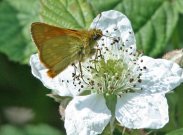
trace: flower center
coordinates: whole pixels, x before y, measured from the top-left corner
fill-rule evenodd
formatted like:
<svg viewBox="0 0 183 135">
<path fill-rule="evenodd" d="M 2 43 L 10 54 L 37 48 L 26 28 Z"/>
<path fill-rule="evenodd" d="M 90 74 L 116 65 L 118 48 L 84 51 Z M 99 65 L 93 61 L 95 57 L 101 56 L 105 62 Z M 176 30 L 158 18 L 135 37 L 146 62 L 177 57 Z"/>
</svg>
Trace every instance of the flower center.
<svg viewBox="0 0 183 135">
<path fill-rule="evenodd" d="M 132 66 L 125 64 L 121 59 L 117 60 L 110 59 L 106 61 L 103 59 L 101 59 L 92 63 L 94 63 L 94 67 L 90 67 L 92 76 L 92 80 L 90 82 L 89 80 L 90 87 L 91 85 L 92 92 L 96 92 L 100 94 L 110 94 L 121 95 L 124 93 L 133 92 L 137 90 L 139 90 L 139 88 L 135 88 L 135 85 L 136 83 L 141 81 L 140 78 L 141 74 L 134 75 L 132 72 L 132 71 L 135 67 L 134 65 Z"/>
</svg>

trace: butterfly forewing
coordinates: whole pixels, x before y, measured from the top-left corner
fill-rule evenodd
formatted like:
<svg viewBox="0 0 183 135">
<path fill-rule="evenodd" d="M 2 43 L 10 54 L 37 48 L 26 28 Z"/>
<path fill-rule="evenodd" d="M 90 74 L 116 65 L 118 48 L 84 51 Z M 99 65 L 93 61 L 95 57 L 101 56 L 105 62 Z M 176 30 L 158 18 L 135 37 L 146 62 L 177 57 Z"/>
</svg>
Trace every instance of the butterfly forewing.
<svg viewBox="0 0 183 135">
<path fill-rule="evenodd" d="M 53 26 L 43 23 L 38 22 L 32 23 L 31 27 L 31 31 L 32 37 L 35 43 L 38 48 L 38 50 L 40 46 L 44 44 L 41 44 L 48 40 L 54 38 L 52 37 L 63 36 L 68 36 L 75 37 L 79 38 L 82 37 L 82 33 L 76 30 L 66 29 Z"/>
<path fill-rule="evenodd" d="M 49 69 L 48 74 L 50 77 L 54 77 L 63 70 L 74 61 L 79 59 L 79 54 L 83 46 L 82 45 L 82 39 L 79 37 L 82 37 L 78 31 L 74 30 L 64 29 L 52 26 L 42 23 L 33 23 L 31 29 L 33 39 L 39 51 L 39 56 L 42 63 Z"/>
</svg>

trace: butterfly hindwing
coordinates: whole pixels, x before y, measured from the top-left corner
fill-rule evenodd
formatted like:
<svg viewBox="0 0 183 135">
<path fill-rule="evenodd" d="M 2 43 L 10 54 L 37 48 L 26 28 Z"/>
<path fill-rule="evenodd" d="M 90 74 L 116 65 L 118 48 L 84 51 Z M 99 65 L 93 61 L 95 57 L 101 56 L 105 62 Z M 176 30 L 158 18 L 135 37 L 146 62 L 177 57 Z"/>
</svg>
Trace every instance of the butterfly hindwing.
<svg viewBox="0 0 183 135">
<path fill-rule="evenodd" d="M 44 43 L 44 44 L 40 49 L 40 51 L 43 53 L 40 53 L 40 59 L 46 66 L 47 67 L 51 70 L 57 74 L 62 71 L 69 65 L 74 62 L 74 61 L 79 59 L 80 54 L 79 54 L 82 49 L 82 43 L 78 41 L 79 40 L 72 37 L 72 38 L 67 36 L 67 37 L 62 36 L 60 37 L 53 38 Z"/>
</svg>

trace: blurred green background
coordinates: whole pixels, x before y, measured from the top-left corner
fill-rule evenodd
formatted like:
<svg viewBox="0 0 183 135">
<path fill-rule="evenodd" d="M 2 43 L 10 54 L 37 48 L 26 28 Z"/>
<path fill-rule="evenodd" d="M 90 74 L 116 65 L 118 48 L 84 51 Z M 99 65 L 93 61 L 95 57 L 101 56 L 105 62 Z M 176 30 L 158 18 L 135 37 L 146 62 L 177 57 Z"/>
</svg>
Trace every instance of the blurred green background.
<svg viewBox="0 0 183 135">
<path fill-rule="evenodd" d="M 66 28 L 81 29 L 87 29 L 95 16 L 102 11 L 114 9 L 122 12 L 130 19 L 135 33 L 138 49 L 143 50 L 146 55 L 158 58 L 163 56 L 167 52 L 176 49 L 183 48 L 183 0 L 105 0 L 105 2 L 102 0 L 40 0 L 0 0 L 0 135 L 59 135 L 66 134 L 58 111 L 59 104 L 55 102 L 50 98 L 45 95 L 51 92 L 51 91 L 45 88 L 40 81 L 33 77 L 28 63 L 30 55 L 37 52 L 35 46 L 31 39 L 30 30 L 31 22 L 40 21 Z M 170 117 L 170 121 L 164 128 L 157 130 L 153 130 L 152 135 L 183 135 L 183 108 L 183 85 L 181 85 L 171 93 L 167 94 L 169 105 Z M 119 135 L 119 130 L 114 133 Z"/>
</svg>

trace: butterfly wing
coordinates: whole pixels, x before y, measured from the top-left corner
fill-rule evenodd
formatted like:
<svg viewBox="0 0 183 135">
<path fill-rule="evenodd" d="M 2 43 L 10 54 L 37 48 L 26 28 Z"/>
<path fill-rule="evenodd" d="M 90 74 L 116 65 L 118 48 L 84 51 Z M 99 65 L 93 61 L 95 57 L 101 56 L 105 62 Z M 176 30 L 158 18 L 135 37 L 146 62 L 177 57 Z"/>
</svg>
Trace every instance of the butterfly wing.
<svg viewBox="0 0 183 135">
<path fill-rule="evenodd" d="M 33 23 L 31 27 L 32 36 L 35 43 L 39 51 L 39 56 L 42 63 L 49 69 L 48 71 L 48 75 L 53 78 L 54 77 L 59 73 L 64 70 L 67 66 L 79 59 L 80 55 L 79 55 L 82 50 L 83 45 L 81 37 L 82 36 L 80 31 L 60 28 L 46 24 L 42 23 Z"/>
</svg>

